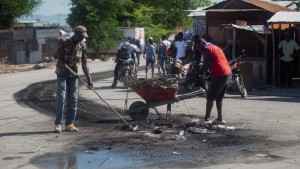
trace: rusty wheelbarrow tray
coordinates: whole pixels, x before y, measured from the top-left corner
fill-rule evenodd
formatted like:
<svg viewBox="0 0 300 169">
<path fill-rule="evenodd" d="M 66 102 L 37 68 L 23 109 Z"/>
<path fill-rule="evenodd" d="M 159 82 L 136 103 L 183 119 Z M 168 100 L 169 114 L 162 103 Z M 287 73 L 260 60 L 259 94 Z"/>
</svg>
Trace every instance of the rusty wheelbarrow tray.
<svg viewBox="0 0 300 169">
<path fill-rule="evenodd" d="M 201 91 L 195 91 L 180 95 L 177 95 L 178 89 L 179 88 L 173 87 L 164 87 L 142 86 L 133 86 L 130 88 L 145 100 L 145 102 L 141 101 L 136 101 L 132 103 L 127 111 L 127 112 L 132 119 L 132 120 L 136 121 L 140 121 L 146 119 L 149 113 L 149 108 L 153 108 L 161 119 L 163 119 L 162 117 L 156 108 L 156 107 L 164 105 L 168 105 L 167 106 L 166 120 L 169 120 L 171 117 L 171 104 L 183 100 L 188 99 L 205 94 Z"/>
</svg>

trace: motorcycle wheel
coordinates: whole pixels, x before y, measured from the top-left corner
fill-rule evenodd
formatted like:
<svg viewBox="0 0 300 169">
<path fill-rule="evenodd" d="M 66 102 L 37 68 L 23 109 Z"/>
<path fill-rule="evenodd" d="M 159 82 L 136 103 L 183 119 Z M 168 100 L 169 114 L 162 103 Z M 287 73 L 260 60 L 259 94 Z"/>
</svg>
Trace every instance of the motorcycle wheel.
<svg viewBox="0 0 300 169">
<path fill-rule="evenodd" d="M 184 84 L 184 89 L 189 92 L 193 90 L 195 86 L 195 84 L 194 80 L 190 79 L 190 77 L 192 77 L 193 72 L 188 72 L 186 75 L 185 81 Z"/>
<path fill-rule="evenodd" d="M 189 92 L 193 90 L 195 86 L 195 82 L 191 81 L 193 82 L 186 82 L 186 84 L 184 86 L 185 90 Z"/>
<path fill-rule="evenodd" d="M 124 84 L 125 88 L 128 88 L 129 72 L 130 71 L 126 70 L 122 73 L 124 73 L 124 78 L 123 76 L 124 80 Z"/>
<path fill-rule="evenodd" d="M 203 81 L 201 86 L 207 93 L 209 85 L 209 81 L 203 79 Z"/>
<path fill-rule="evenodd" d="M 247 96 L 247 91 L 243 81 L 243 79 L 241 75 L 237 76 L 236 75 L 236 80 L 237 86 L 239 90 L 240 94 L 242 97 L 242 98 L 246 98 Z"/>
</svg>

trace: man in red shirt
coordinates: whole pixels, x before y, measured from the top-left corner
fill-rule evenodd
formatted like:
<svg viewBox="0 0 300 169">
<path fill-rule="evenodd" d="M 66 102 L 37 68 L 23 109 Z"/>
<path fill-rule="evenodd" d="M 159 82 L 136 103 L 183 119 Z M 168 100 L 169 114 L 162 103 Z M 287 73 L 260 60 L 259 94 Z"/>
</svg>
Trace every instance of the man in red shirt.
<svg viewBox="0 0 300 169">
<path fill-rule="evenodd" d="M 204 119 L 204 123 L 207 124 L 225 124 L 225 122 L 222 117 L 222 107 L 223 103 L 222 101 L 223 99 L 228 86 L 231 80 L 232 72 L 224 53 L 223 53 L 222 49 L 217 46 L 207 42 L 207 41 L 201 38 L 200 49 L 201 52 L 203 56 L 204 62 L 203 66 L 201 68 L 197 73 L 197 74 L 201 74 L 203 73 L 209 68 L 211 72 L 211 80 L 208 89 L 206 99 L 207 100 L 206 107 L 206 113 Z M 218 114 L 218 117 L 213 122 L 209 120 L 214 103 L 215 100 Z"/>
</svg>

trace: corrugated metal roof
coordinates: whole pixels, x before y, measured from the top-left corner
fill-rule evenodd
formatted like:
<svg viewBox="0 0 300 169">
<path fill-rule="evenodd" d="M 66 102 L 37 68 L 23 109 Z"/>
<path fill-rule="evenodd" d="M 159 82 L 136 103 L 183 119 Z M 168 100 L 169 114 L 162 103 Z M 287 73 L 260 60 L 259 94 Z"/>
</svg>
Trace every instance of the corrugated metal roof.
<svg viewBox="0 0 300 169">
<path fill-rule="evenodd" d="M 208 7 L 200 7 L 194 10 L 190 10 L 191 12 L 191 13 L 187 15 L 191 17 L 194 16 L 205 16 L 206 14 L 204 10 L 202 10 Z"/>
<path fill-rule="evenodd" d="M 279 1 L 265 0 L 266 1 L 276 4 L 282 6 L 287 7 L 291 9 L 296 10 L 297 9 L 297 5 L 292 1 Z"/>
<path fill-rule="evenodd" d="M 239 29 L 243 29 L 249 31 L 255 32 L 261 34 L 271 34 L 271 31 L 264 25 L 250 25 L 244 26 L 232 24 L 232 27 Z"/>
<path fill-rule="evenodd" d="M 276 13 L 266 22 L 271 23 L 292 23 L 296 24 L 297 22 L 299 25 L 300 21 L 300 12 L 278 12 Z"/>
<path fill-rule="evenodd" d="M 259 10 L 264 10 L 272 12 L 287 11 L 296 11 L 292 9 L 290 9 L 287 7 L 276 4 L 263 0 L 228 0 L 219 3 L 213 6 L 208 8 L 207 11 L 213 11 L 215 10 L 219 11 L 241 10 L 252 10 L 254 9 Z M 238 4 L 238 1 L 253 5 L 257 8 L 249 8 L 249 7 L 246 9 L 240 6 L 237 6 L 231 5 L 235 3 Z M 229 8 L 233 6 L 235 7 L 233 8 Z"/>
<path fill-rule="evenodd" d="M 292 9 L 290 9 L 286 7 L 276 4 L 273 4 L 275 3 L 259 0 L 241 0 L 247 3 L 249 3 L 256 6 L 271 12 L 287 11 L 295 11 Z"/>
</svg>

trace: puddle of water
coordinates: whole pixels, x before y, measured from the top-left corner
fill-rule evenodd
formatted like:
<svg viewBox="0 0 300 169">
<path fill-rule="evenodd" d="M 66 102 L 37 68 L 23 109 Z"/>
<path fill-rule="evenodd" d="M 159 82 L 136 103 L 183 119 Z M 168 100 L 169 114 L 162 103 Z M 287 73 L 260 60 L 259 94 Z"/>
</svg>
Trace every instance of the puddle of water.
<svg viewBox="0 0 300 169">
<path fill-rule="evenodd" d="M 112 168 L 116 169 L 121 168 L 141 168 L 147 166 L 154 166 L 157 162 L 162 160 L 166 162 L 170 160 L 179 160 L 178 157 L 180 156 L 164 159 L 152 158 L 144 154 L 140 151 L 131 150 L 127 150 L 120 148 L 116 148 L 112 149 L 101 150 L 93 152 L 94 151 L 81 151 L 73 153 L 63 154 L 57 154 L 44 156 L 37 159 L 33 161 L 33 164 L 40 168 L 47 169 L 69 169 L 73 168 L 80 169 L 91 169 L 108 168 Z"/>
</svg>

